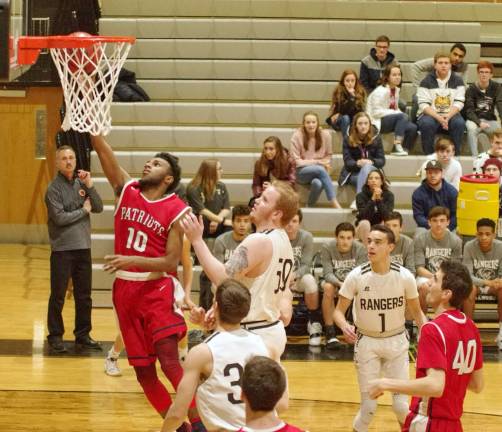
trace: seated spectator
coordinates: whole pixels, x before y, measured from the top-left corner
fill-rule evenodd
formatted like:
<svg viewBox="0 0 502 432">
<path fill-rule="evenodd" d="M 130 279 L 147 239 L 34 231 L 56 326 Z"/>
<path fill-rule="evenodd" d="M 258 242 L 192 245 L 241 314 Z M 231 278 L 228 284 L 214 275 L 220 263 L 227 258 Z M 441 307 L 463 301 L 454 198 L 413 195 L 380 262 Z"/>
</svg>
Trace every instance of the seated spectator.
<svg viewBox="0 0 502 432">
<path fill-rule="evenodd" d="M 465 87 L 462 79 L 451 71 L 450 57 L 443 53 L 437 53 L 434 57 L 434 71 L 424 78 L 421 82 L 417 92 L 418 104 L 418 128 L 421 134 L 423 152 L 427 155 L 433 152 L 434 138 L 436 133 L 440 131 L 449 135 L 454 140 L 456 153 L 460 155 L 465 122 L 460 113 L 464 105 L 465 95 Z"/>
<path fill-rule="evenodd" d="M 322 331 L 321 318 L 319 310 L 319 294 L 318 285 L 314 277 L 311 272 L 311 268 L 313 259 L 313 237 L 311 233 L 299 227 L 304 217 L 300 208 L 297 213 L 291 220 L 285 228 L 287 234 L 292 246 L 295 260 L 294 267 L 294 280 L 290 287 L 292 291 L 296 292 L 303 293 L 308 315 L 309 346 L 320 346 L 321 342 Z"/>
<path fill-rule="evenodd" d="M 350 131 L 348 135 L 344 136 L 343 143 L 343 157 L 344 165 L 340 174 L 339 183 L 342 186 L 348 184 L 356 187 L 356 193 L 361 192 L 369 173 L 377 168 L 380 169 L 385 165 L 385 156 L 380 135 L 376 129 L 371 125 L 371 119 L 367 113 L 362 112 L 355 115 Z M 355 208 L 355 201 L 351 204 L 351 208 Z"/>
<path fill-rule="evenodd" d="M 498 83 L 492 80 L 494 68 L 490 62 L 486 61 L 479 61 L 477 68 L 478 78 L 477 82 L 470 84 L 466 91 L 465 100 L 465 113 L 466 119 L 467 137 L 471 153 L 476 158 L 478 154 L 478 140 L 483 142 L 481 148 L 485 149 L 489 148 L 488 135 L 501 127 L 500 125 L 495 114 L 495 107 L 501 116 L 502 114 L 502 86 Z"/>
<path fill-rule="evenodd" d="M 225 232 L 216 238 L 213 248 L 213 254 L 220 262 L 225 263 L 229 260 L 235 250 L 238 246 L 251 231 L 251 222 L 250 213 L 251 209 L 246 205 L 237 205 L 232 208 L 232 215 L 231 219 L 232 223 L 232 231 Z"/>
<path fill-rule="evenodd" d="M 388 185 L 382 171 L 377 169 L 369 173 L 366 183 L 361 192 L 357 194 L 356 199 L 357 212 L 356 219 L 356 233 L 357 237 L 366 247 L 371 226 L 377 224 L 382 224 L 385 219 L 394 209 L 394 194 L 388 189 Z"/>
<path fill-rule="evenodd" d="M 451 47 L 449 55 L 452 71 L 459 75 L 466 84 L 467 80 L 467 76 L 468 64 L 464 62 L 464 60 L 466 53 L 466 47 L 461 43 L 456 43 Z M 434 71 L 434 58 L 431 57 L 417 61 L 411 65 L 412 84 L 416 90 L 425 76 Z M 410 117 L 413 122 L 416 122 L 418 107 L 417 95 L 415 94 L 412 98 L 411 114 Z"/>
<path fill-rule="evenodd" d="M 395 246 L 391 253 L 391 261 L 399 264 L 407 268 L 411 273 L 415 275 L 414 255 L 413 244 L 413 240 L 409 237 L 403 234 L 402 235 L 403 220 L 402 216 L 398 211 L 389 212 L 384 219 L 384 225 L 391 229 L 395 237 Z"/>
<path fill-rule="evenodd" d="M 470 298 L 464 304 L 463 310 L 471 319 L 474 312 L 476 298 L 478 294 L 496 296 L 498 305 L 499 332 L 497 338 L 497 343 L 499 350 L 502 350 L 502 241 L 496 240 L 495 237 L 496 225 L 494 221 L 486 218 L 479 219 L 476 225 L 477 229 L 476 238 L 471 240 L 466 243 L 464 249 L 463 262 L 470 272 L 474 286 Z"/>
<path fill-rule="evenodd" d="M 478 157 L 474 160 L 473 165 L 473 171 L 476 173 L 482 173 L 482 168 L 486 160 L 490 158 L 496 158 L 502 161 L 502 129 L 497 129 L 491 134 L 490 139 L 490 148 L 489 150 L 478 155 Z"/>
<path fill-rule="evenodd" d="M 397 64 L 391 64 L 386 66 L 382 76 L 381 84 L 368 96 L 367 111 L 372 120 L 372 124 L 382 133 L 394 132 L 394 145 L 391 154 L 398 156 L 407 156 L 408 152 L 412 150 L 416 137 L 417 129 L 416 125 L 408 120 L 408 116 L 400 110 L 398 104 L 402 79 L 401 67 Z"/>
<path fill-rule="evenodd" d="M 394 54 L 389 51 L 390 44 L 390 40 L 386 35 L 377 36 L 375 43 L 375 47 L 371 49 L 369 55 L 368 55 L 362 59 L 360 67 L 360 80 L 366 91 L 369 94 L 377 87 L 382 77 L 383 72 L 386 66 L 392 63 L 397 63 Z"/>
<path fill-rule="evenodd" d="M 424 229 L 429 229 L 429 214 L 432 208 L 439 206 L 446 207 L 449 211 L 448 217 L 449 223 L 449 229 L 452 231 L 456 229 L 457 222 L 456 217 L 456 212 L 458 191 L 451 185 L 443 179 L 443 169 L 441 163 L 435 160 L 431 160 L 425 165 L 426 177 L 418 188 L 412 193 L 412 202 L 413 216 L 417 225 L 416 236 Z"/>
<path fill-rule="evenodd" d="M 336 191 L 330 176 L 332 151 L 332 141 L 330 133 L 320 128 L 318 116 L 315 112 L 309 111 L 304 114 L 302 126 L 294 132 L 291 141 L 291 153 L 296 165 L 297 182 L 301 184 L 310 185 L 310 192 L 308 197 L 307 206 L 310 207 L 314 206 L 318 200 L 323 189 L 332 207 L 341 208 L 336 198 Z"/>
<path fill-rule="evenodd" d="M 460 179 L 462 176 L 462 167 L 459 161 L 455 159 L 455 146 L 450 137 L 440 137 L 436 140 L 435 147 L 435 152 L 428 156 L 426 160 L 417 174 L 423 181 L 426 176 L 426 172 L 425 168 L 428 162 L 432 160 L 435 160 L 440 162 L 443 169 L 443 178 L 458 190 L 459 190 Z"/>
<path fill-rule="evenodd" d="M 342 345 L 336 336 L 342 333 L 334 323 L 333 316 L 335 305 L 335 300 L 338 296 L 338 292 L 349 272 L 357 266 L 367 261 L 367 252 L 364 246 L 355 240 L 355 227 L 346 221 L 337 225 L 335 232 L 335 239 L 323 244 L 321 248 L 321 257 L 323 269 L 323 273 L 321 287 L 323 289 L 322 310 L 325 327 L 325 335 L 326 347 L 329 349 L 335 349 Z"/>
<path fill-rule="evenodd" d="M 358 112 L 364 111 L 366 103 L 366 92 L 359 80 L 355 71 L 346 68 L 343 72 L 338 85 L 334 89 L 332 97 L 332 101 L 330 109 L 330 114 L 326 121 L 334 130 L 341 131 L 343 137 L 347 134 L 354 117 Z"/>
<path fill-rule="evenodd" d="M 502 218 L 502 178 L 501 174 L 502 170 L 502 160 L 494 158 L 491 158 L 486 160 L 483 166 L 483 174 L 492 176 L 498 179 L 499 185 L 499 218 Z"/>
<path fill-rule="evenodd" d="M 421 232 L 414 240 L 414 256 L 417 280 L 417 284 L 421 307 L 425 314 L 427 310 L 426 297 L 429 286 L 429 282 L 439 268 L 441 262 L 447 259 L 456 259 L 458 260 L 462 258 L 462 241 L 458 236 L 447 229 L 450 222 L 450 212 L 448 208 L 439 206 L 435 206 L 429 211 L 428 220 L 429 230 Z"/>
<path fill-rule="evenodd" d="M 194 178 L 189 184 L 187 188 L 187 199 L 195 214 L 203 216 L 204 228 L 203 237 L 211 249 L 215 238 L 224 232 L 229 230 L 231 226 L 231 221 L 226 218 L 230 215 L 230 206 L 229 195 L 225 184 L 221 181 L 222 173 L 222 168 L 220 162 L 216 159 L 207 159 L 203 160 Z M 200 275 L 200 292 L 199 305 L 208 310 L 213 303 L 208 301 L 212 298 L 211 283 L 203 271 Z"/>
<path fill-rule="evenodd" d="M 270 185 L 273 180 L 280 180 L 288 182 L 294 189 L 296 181 L 296 168 L 295 163 L 288 150 L 283 147 L 279 138 L 275 136 L 271 136 L 265 139 L 260 159 L 256 161 L 254 168 L 252 189 L 254 198 L 259 197 L 264 190 Z"/>
<path fill-rule="evenodd" d="M 467 78 L 468 65 L 464 60 L 466 53 L 466 48 L 464 44 L 458 42 L 452 45 L 450 49 L 449 55 L 451 66 L 451 70 L 460 76 L 465 83 Z M 435 62 L 433 57 L 428 58 L 417 61 L 411 65 L 412 84 L 418 88 L 425 75 L 427 75 L 434 71 L 435 66 Z"/>
</svg>

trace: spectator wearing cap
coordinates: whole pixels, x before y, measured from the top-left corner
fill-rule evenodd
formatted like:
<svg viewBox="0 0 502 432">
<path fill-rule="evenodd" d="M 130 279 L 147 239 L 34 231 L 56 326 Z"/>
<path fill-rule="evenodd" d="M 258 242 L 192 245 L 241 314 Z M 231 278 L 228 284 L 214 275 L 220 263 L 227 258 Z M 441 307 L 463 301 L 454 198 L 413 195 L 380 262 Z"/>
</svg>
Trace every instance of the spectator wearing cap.
<svg viewBox="0 0 502 432">
<path fill-rule="evenodd" d="M 450 219 L 449 228 L 452 232 L 456 227 L 457 223 L 456 216 L 456 206 L 458 191 L 453 186 L 443 179 L 443 168 L 441 164 L 438 160 L 432 160 L 426 163 L 425 169 L 426 173 L 426 177 L 418 188 L 413 192 L 412 201 L 413 216 L 418 228 L 415 235 L 420 234 L 424 229 L 430 229 L 428 218 L 430 211 L 433 207 L 440 206 L 448 208 L 450 212 Z"/>
<path fill-rule="evenodd" d="M 502 170 L 502 161 L 497 158 L 488 158 L 483 165 L 483 174 L 492 176 L 497 178 L 499 182 L 499 218 L 502 218 L 502 178 L 501 174 Z"/>
</svg>

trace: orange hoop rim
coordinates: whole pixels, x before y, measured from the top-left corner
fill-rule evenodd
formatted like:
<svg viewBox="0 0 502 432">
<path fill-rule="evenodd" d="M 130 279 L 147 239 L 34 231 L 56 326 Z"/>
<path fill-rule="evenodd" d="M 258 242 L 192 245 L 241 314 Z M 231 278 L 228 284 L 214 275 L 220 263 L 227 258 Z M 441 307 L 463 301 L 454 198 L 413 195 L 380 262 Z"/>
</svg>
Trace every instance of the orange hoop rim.
<svg viewBox="0 0 502 432">
<path fill-rule="evenodd" d="M 60 35 L 58 36 L 23 36 L 18 38 L 18 50 L 17 63 L 20 65 L 31 65 L 35 63 L 42 49 L 83 49 L 91 47 L 96 44 L 107 43 L 121 43 L 134 44 L 137 38 L 130 36 L 108 36 L 92 35 L 86 36 Z"/>
</svg>

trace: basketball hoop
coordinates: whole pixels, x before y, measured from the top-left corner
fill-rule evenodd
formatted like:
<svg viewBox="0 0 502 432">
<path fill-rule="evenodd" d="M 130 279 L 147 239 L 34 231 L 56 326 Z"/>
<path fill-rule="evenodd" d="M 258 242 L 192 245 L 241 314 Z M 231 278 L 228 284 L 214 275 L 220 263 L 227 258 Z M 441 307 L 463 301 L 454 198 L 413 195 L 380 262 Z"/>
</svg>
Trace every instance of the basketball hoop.
<svg viewBox="0 0 502 432">
<path fill-rule="evenodd" d="M 66 36 L 26 37 L 20 37 L 18 44 L 18 64 L 35 64 L 41 49 L 48 49 L 57 68 L 64 94 L 66 113 L 62 125 L 63 130 L 73 129 L 79 132 L 88 132 L 94 135 L 107 135 L 111 129 L 111 117 L 110 110 L 113 97 L 113 91 L 118 80 L 119 73 L 135 40 L 135 37 L 119 37 L 95 36 L 79 32 Z"/>
</svg>

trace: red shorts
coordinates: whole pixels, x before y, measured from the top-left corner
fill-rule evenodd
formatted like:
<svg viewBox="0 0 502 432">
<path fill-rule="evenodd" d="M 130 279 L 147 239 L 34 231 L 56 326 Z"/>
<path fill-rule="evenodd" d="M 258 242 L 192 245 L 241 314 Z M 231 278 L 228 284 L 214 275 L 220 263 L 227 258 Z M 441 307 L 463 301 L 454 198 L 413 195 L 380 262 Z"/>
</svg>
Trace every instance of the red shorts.
<svg viewBox="0 0 502 432">
<path fill-rule="evenodd" d="M 464 432 L 460 420 L 452 420 L 437 418 L 430 418 L 418 415 L 413 412 L 409 412 L 401 432 Z"/>
<path fill-rule="evenodd" d="M 171 277 L 167 277 L 148 281 L 130 281 L 116 278 L 113 287 L 113 301 L 117 315 L 129 362 L 133 366 L 147 366 L 156 361 L 154 346 L 155 342 L 172 335 L 177 335 L 180 340 L 186 334 L 187 328 L 182 314 L 174 311 L 174 285 Z"/>
</svg>

